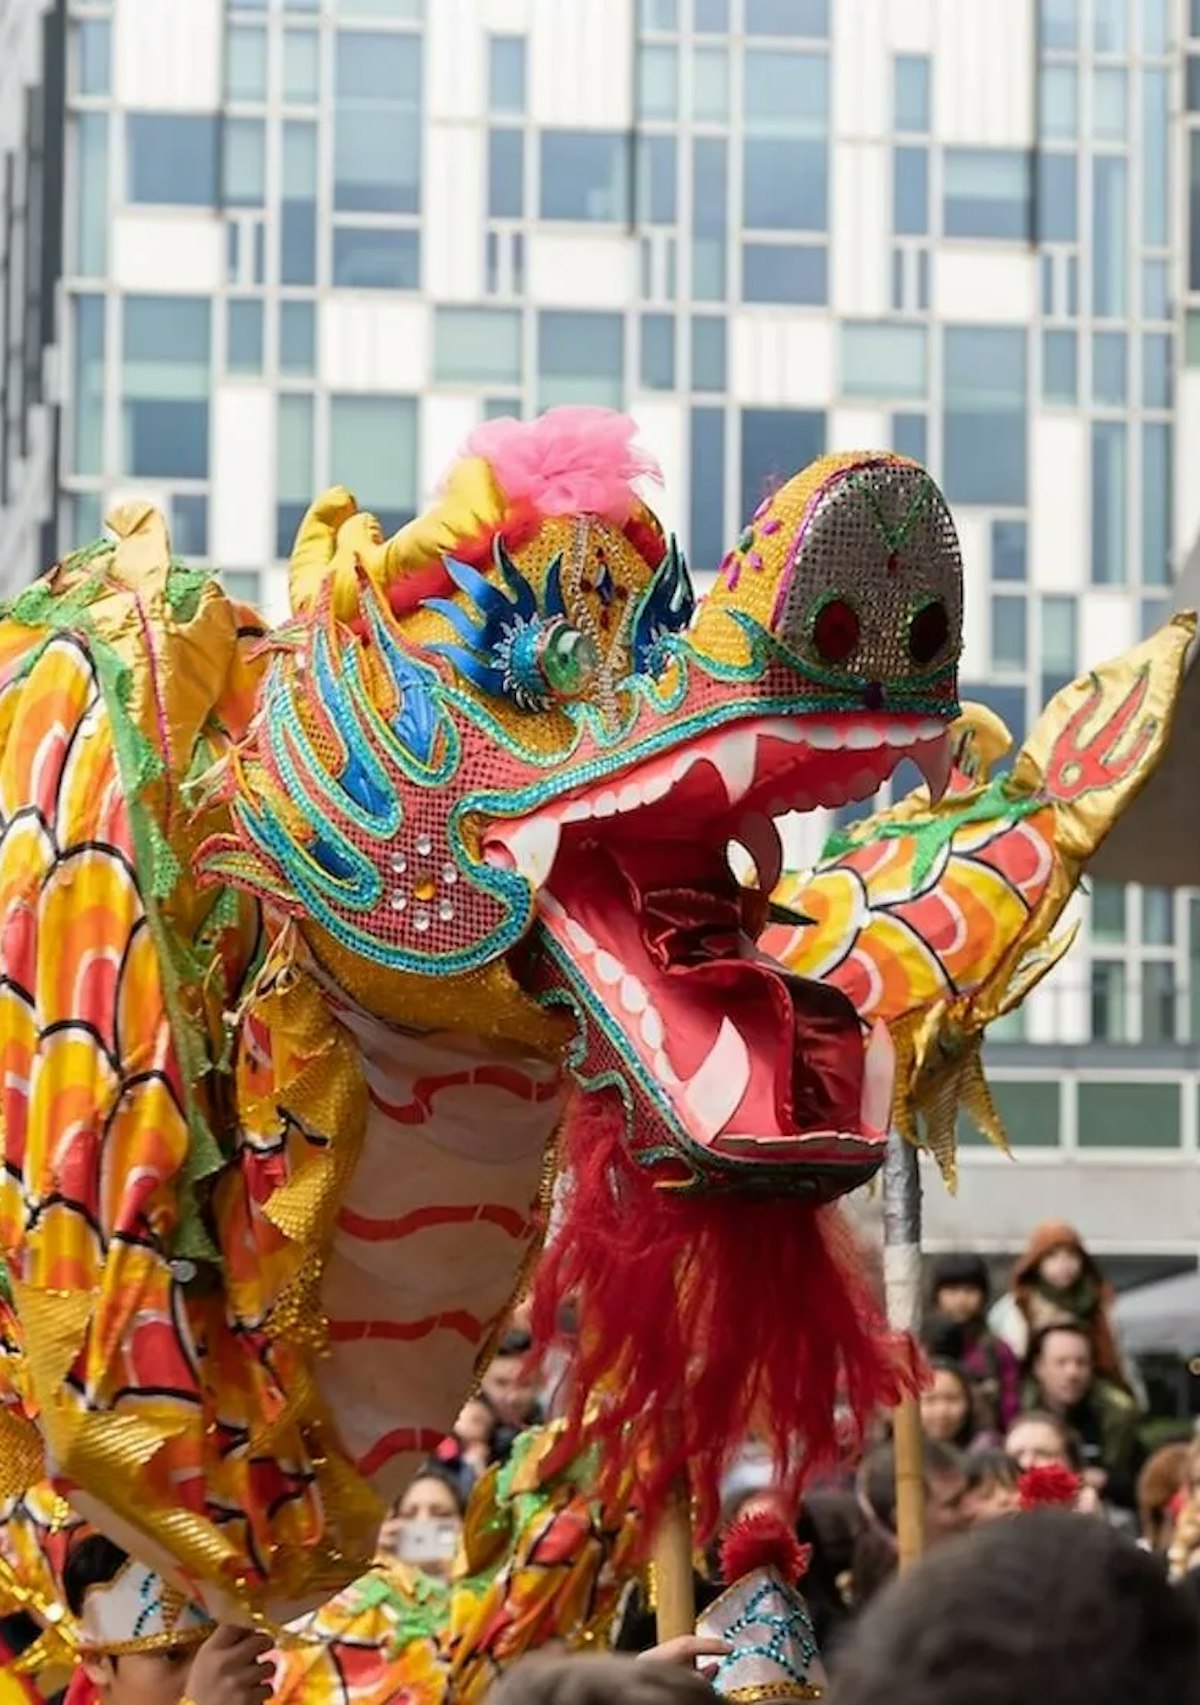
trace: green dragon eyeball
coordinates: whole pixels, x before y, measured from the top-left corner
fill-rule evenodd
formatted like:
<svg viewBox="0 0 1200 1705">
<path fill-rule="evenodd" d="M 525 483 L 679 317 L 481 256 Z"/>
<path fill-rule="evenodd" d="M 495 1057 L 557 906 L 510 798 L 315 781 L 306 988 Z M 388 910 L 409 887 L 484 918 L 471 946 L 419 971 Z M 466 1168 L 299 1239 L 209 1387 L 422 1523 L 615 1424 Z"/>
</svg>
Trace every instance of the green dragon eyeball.
<svg viewBox="0 0 1200 1705">
<path fill-rule="evenodd" d="M 559 623 L 547 636 L 539 661 L 545 680 L 553 692 L 561 698 L 574 698 L 583 691 L 598 668 L 599 656 L 593 641 L 578 629 L 566 623 Z"/>
</svg>

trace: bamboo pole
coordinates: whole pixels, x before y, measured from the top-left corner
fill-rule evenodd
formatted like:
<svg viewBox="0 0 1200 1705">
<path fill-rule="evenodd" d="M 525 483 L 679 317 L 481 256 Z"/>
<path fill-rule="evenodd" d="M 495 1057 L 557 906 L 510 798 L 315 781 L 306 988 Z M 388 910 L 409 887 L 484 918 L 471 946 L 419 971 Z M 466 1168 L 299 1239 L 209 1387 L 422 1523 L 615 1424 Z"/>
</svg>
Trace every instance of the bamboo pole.
<svg viewBox="0 0 1200 1705">
<path fill-rule="evenodd" d="M 652 1554 L 657 1634 L 660 1643 L 694 1633 L 696 1617 L 693 1562 L 693 1539 L 687 1483 L 681 1482 L 655 1536 Z"/>
<path fill-rule="evenodd" d="M 921 1186 L 917 1149 L 894 1129 L 889 1136 L 883 1171 L 885 1286 L 888 1322 L 895 1331 L 917 1332 L 921 1316 Z M 919 1402 L 908 1396 L 894 1412 L 893 1432 L 896 1485 L 896 1522 L 899 1569 L 903 1572 L 921 1557 L 924 1538 L 924 1473 Z"/>
</svg>

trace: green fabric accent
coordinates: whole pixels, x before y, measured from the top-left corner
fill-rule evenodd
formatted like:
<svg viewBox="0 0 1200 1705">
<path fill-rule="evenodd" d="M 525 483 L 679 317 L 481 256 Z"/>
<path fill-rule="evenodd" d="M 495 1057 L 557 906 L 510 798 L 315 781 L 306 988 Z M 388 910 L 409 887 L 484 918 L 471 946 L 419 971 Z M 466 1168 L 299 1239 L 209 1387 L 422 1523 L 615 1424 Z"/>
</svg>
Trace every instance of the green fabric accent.
<svg viewBox="0 0 1200 1705">
<path fill-rule="evenodd" d="M 913 887 L 920 887 L 955 834 L 962 827 L 995 817 L 1006 818 L 1014 825 L 1042 808 L 1043 801 L 1035 797 L 1019 797 L 1010 792 L 1008 774 L 1001 774 L 963 805 L 939 808 L 923 818 L 864 825 L 867 831 L 856 834 L 854 828 L 833 832 L 824 846 L 819 863 L 822 867 L 859 848 L 881 841 L 910 838 L 916 843 L 913 871 Z"/>
<path fill-rule="evenodd" d="M 166 580 L 166 597 L 175 618 L 182 625 L 194 619 L 205 587 L 212 577 L 206 569 L 191 569 L 172 563 Z"/>
<path fill-rule="evenodd" d="M 0 1257 L 0 1299 L 8 1304 L 12 1303 L 13 1299 L 7 1266 L 2 1257 Z"/>
<path fill-rule="evenodd" d="M 918 520 L 928 507 L 933 489 L 932 481 L 926 476 L 898 523 L 892 524 L 884 513 L 877 494 L 868 480 L 860 474 L 850 476 L 849 484 L 866 502 L 870 508 L 884 546 L 889 551 L 898 550 L 912 532 Z"/>
</svg>

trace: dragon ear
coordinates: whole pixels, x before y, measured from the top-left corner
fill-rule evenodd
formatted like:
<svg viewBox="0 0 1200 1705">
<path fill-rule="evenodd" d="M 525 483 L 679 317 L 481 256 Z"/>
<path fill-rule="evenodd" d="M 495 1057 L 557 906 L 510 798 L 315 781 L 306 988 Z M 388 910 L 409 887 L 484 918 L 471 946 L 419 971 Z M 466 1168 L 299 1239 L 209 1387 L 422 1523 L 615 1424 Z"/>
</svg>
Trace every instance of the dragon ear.
<svg viewBox="0 0 1200 1705">
<path fill-rule="evenodd" d="M 301 522 L 291 554 L 289 572 L 289 591 L 291 608 L 294 614 L 302 614 L 314 605 L 321 587 L 332 566 L 337 550 L 339 529 L 358 512 L 355 498 L 345 487 L 336 486 L 326 491 L 312 504 Z"/>
</svg>

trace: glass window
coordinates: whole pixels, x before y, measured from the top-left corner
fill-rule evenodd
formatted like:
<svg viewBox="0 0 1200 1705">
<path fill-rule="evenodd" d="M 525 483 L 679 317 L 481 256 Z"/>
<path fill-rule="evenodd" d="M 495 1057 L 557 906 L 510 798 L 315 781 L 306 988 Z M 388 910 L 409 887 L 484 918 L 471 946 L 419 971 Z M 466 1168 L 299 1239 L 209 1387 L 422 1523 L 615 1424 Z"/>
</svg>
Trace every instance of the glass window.
<svg viewBox="0 0 1200 1705">
<path fill-rule="evenodd" d="M 898 55 L 894 62 L 894 127 L 897 132 L 928 133 L 930 129 L 930 61 L 927 55 Z"/>
<path fill-rule="evenodd" d="M 1092 269 L 1093 313 L 1102 316 L 1120 317 L 1126 311 L 1127 231 L 1127 167 L 1124 157 L 1098 156 L 1093 159 L 1093 224 Z"/>
<path fill-rule="evenodd" d="M 1038 186 L 1037 213 L 1040 241 L 1075 241 L 1077 236 L 1077 164 L 1075 154 L 1039 153 L 1037 160 Z"/>
<path fill-rule="evenodd" d="M 1188 110 L 1194 112 L 1200 109 L 1200 55 L 1190 54 L 1186 62 L 1186 102 Z"/>
<path fill-rule="evenodd" d="M 1099 880 L 1092 885 L 1091 923 L 1092 933 L 1096 939 L 1106 942 L 1125 942 L 1127 935 L 1126 897 L 1128 892 L 1123 884 Z"/>
<path fill-rule="evenodd" d="M 1047 402 L 1074 404 L 1077 402 L 1078 382 L 1077 370 L 1078 362 L 1076 333 L 1064 330 L 1048 330 L 1043 333 L 1042 345 L 1043 357 L 1043 396 Z"/>
<path fill-rule="evenodd" d="M 420 20 L 423 10 L 423 0 L 332 0 L 332 8 L 335 14 L 351 19 L 380 17 L 389 19 L 408 20 Z M 309 9 L 320 9 L 315 5 Z M 289 0 L 294 5 L 296 0 Z"/>
<path fill-rule="evenodd" d="M 78 92 L 85 96 L 104 96 L 110 91 L 110 25 L 107 19 L 85 18 L 77 24 Z"/>
<path fill-rule="evenodd" d="M 386 535 L 392 533 L 414 516 L 417 498 L 417 401 L 410 397 L 370 395 L 333 395 L 330 400 L 330 480 L 353 488 L 363 507 L 376 515 Z"/>
<path fill-rule="evenodd" d="M 1026 732 L 1026 688 L 1012 685 L 995 685 L 990 682 L 960 682 L 961 699 L 965 702 L 976 701 L 987 706 L 1003 722 L 1013 738 L 1015 748 L 1024 742 Z"/>
<path fill-rule="evenodd" d="M 181 557 L 204 557 L 208 551 L 208 498 L 200 494 L 176 494 L 171 498 L 170 513 L 170 529 L 173 548 Z"/>
<path fill-rule="evenodd" d="M 1101 54 L 1123 54 L 1126 49 L 1126 0 L 1092 0 L 1092 45 L 1095 52 Z"/>
<path fill-rule="evenodd" d="M 1074 138 L 1078 131 L 1078 72 L 1075 66 L 1050 63 L 1040 67 L 1040 131 L 1043 138 Z"/>
<path fill-rule="evenodd" d="M 730 195 L 728 147 L 715 136 L 698 136 L 692 144 L 692 298 L 697 302 L 723 302 L 726 297 L 726 248 L 724 240 Z"/>
<path fill-rule="evenodd" d="M 1124 141 L 1127 133 L 1127 77 L 1123 69 L 1099 68 L 1094 72 L 1093 85 L 1092 132 L 1095 139 L 1109 141 Z"/>
<path fill-rule="evenodd" d="M 288 29 L 283 34 L 283 88 L 285 101 L 308 105 L 316 103 L 320 97 L 320 67 L 319 36 L 315 30 Z"/>
<path fill-rule="evenodd" d="M 1000 595 L 992 597 L 992 664 L 994 668 L 1025 669 L 1027 661 L 1027 626 L 1026 601 L 1023 596 Z"/>
<path fill-rule="evenodd" d="M 542 311 L 538 317 L 539 406 L 544 409 L 563 403 L 588 403 L 620 408 L 624 399 L 624 322 L 621 314 L 596 312 Z"/>
<path fill-rule="evenodd" d="M 421 119 L 421 40 L 416 35 L 349 32 L 337 36 L 334 159 L 334 208 L 342 211 L 417 212 L 420 205 Z"/>
<path fill-rule="evenodd" d="M 1026 501 L 1027 424 L 1026 335 L 1022 329 L 993 327 L 947 327 L 944 334 L 944 374 L 945 380 L 943 473 L 948 501 L 1021 505 Z"/>
<path fill-rule="evenodd" d="M 1200 128 L 1189 131 L 1189 237 L 1188 260 L 1188 286 L 1192 291 L 1200 290 Z"/>
<path fill-rule="evenodd" d="M 1028 240 L 1030 229 L 1030 161 L 1024 151 L 974 148 L 947 148 L 944 156 L 945 188 L 944 230 L 947 236 Z"/>
<path fill-rule="evenodd" d="M 280 226 L 280 278 L 284 285 L 310 285 L 315 283 L 317 222 L 316 213 L 317 127 L 311 123 L 288 121 L 283 128 L 282 198 Z"/>
<path fill-rule="evenodd" d="M 333 236 L 333 282 L 337 287 L 367 289 L 395 289 L 414 290 L 420 288 L 420 247 L 418 231 L 347 227 L 336 227 Z"/>
<path fill-rule="evenodd" d="M 639 27 L 644 30 L 675 31 L 679 28 L 678 7 L 677 0 L 640 0 L 639 11 Z"/>
<path fill-rule="evenodd" d="M 227 306 L 227 334 L 226 367 L 230 374 L 259 375 L 263 372 L 264 354 L 264 317 L 263 304 L 260 299 L 231 298 Z"/>
<path fill-rule="evenodd" d="M 1141 0 L 1140 10 L 1142 22 L 1142 53 L 1147 56 L 1166 56 L 1170 47 L 1170 28 L 1168 18 L 1168 0 Z"/>
<path fill-rule="evenodd" d="M 1190 367 L 1200 366 L 1200 310 L 1189 310 L 1185 317 L 1185 364 Z"/>
<path fill-rule="evenodd" d="M 1093 1040 L 1122 1043 L 1129 1039 L 1128 1032 L 1126 986 L 1126 967 L 1124 961 L 1097 959 L 1091 963 L 1091 1029 Z"/>
<path fill-rule="evenodd" d="M 677 144 L 674 136 L 652 135 L 638 138 L 636 145 L 637 182 L 636 211 L 639 222 L 657 224 L 674 224 L 677 213 L 676 181 L 677 177 Z"/>
<path fill-rule="evenodd" d="M 1123 406 L 1127 399 L 1127 341 L 1124 333 L 1102 332 L 1094 334 L 1092 342 L 1093 398 L 1097 403 L 1110 405 Z"/>
<path fill-rule="evenodd" d="M 1064 49 L 1072 51 L 1077 50 L 1079 35 L 1079 0 L 1043 0 L 1038 9 L 1041 47 L 1051 49 Z"/>
<path fill-rule="evenodd" d="M 110 220 L 108 126 L 108 116 L 101 112 L 86 112 L 78 115 L 74 125 L 77 150 L 76 268 L 82 276 L 94 277 L 107 274 L 108 235 Z"/>
<path fill-rule="evenodd" d="M 262 206 L 265 199 L 266 150 L 264 120 L 249 118 L 225 118 L 223 126 L 222 172 L 222 205 L 233 207 Z"/>
<path fill-rule="evenodd" d="M 741 414 L 740 516 L 751 516 L 764 498 L 785 482 L 796 467 L 803 467 L 825 453 L 827 418 L 824 411 L 759 408 L 744 408 Z"/>
<path fill-rule="evenodd" d="M 124 299 L 122 393 L 123 439 L 122 472 L 133 476 L 206 478 L 208 474 L 208 439 L 210 379 L 210 304 L 206 298 L 131 295 Z"/>
<path fill-rule="evenodd" d="M 1146 408 L 1165 409 L 1171 407 L 1172 347 L 1172 337 L 1165 333 L 1148 333 L 1143 336 L 1142 348 L 1143 403 Z"/>
<path fill-rule="evenodd" d="M 1175 1043 L 1177 1037 L 1177 1002 L 1176 969 L 1172 961 L 1144 961 L 1141 968 L 1142 1043 L 1147 1044 Z"/>
<path fill-rule="evenodd" d="M 265 27 L 232 24 L 226 29 L 225 83 L 227 100 L 235 101 L 264 102 L 267 96 L 267 33 Z"/>
<path fill-rule="evenodd" d="M 1092 517 L 1092 583 L 1100 585 L 1119 585 L 1125 583 L 1126 468 L 1127 456 L 1125 423 L 1118 421 L 1094 421 L 1092 427 L 1091 513 Z"/>
<path fill-rule="evenodd" d="M 675 318 L 670 313 L 642 314 L 640 329 L 640 382 L 643 388 L 655 390 L 673 390 L 675 386 Z"/>
<path fill-rule="evenodd" d="M 60 552 L 65 553 L 100 538 L 104 530 L 101 511 L 102 505 L 100 492 L 79 492 L 62 498 L 62 524 L 60 528 Z"/>
<path fill-rule="evenodd" d="M 1077 672 L 1077 600 L 1069 595 L 1045 596 L 1041 602 L 1041 634 L 1040 661 L 1043 674 L 1072 680 Z"/>
<path fill-rule="evenodd" d="M 284 559 L 290 554 L 297 530 L 314 494 L 314 417 L 313 400 L 311 395 L 284 393 L 278 396 L 276 485 L 277 495 L 276 528 L 276 556 Z"/>
<path fill-rule="evenodd" d="M 1165 260 L 1150 259 L 1143 262 L 1142 273 L 1142 317 L 1155 322 L 1171 320 L 1173 312 L 1170 287 L 1169 266 Z"/>
<path fill-rule="evenodd" d="M 729 0 L 694 0 L 694 21 L 696 31 L 704 33 L 727 33 L 729 29 Z"/>
<path fill-rule="evenodd" d="M 827 299 L 827 254 L 825 248 L 746 242 L 743 246 L 743 272 L 742 295 L 745 303 L 780 303 L 802 305 L 823 305 Z"/>
<path fill-rule="evenodd" d="M 520 310 L 441 306 L 435 309 L 434 371 L 436 380 L 477 384 L 520 384 L 522 376 L 522 326 Z"/>
<path fill-rule="evenodd" d="M 828 222 L 829 65 L 825 54 L 787 53 L 750 49 L 745 55 L 744 223 L 751 228 L 824 231 Z"/>
<path fill-rule="evenodd" d="M 988 1079 L 992 1096 L 1012 1147 L 1054 1148 L 1060 1145 L 1060 1087 L 1058 1082 L 1042 1080 L 1016 1081 L 1005 1079 Z M 970 1147 L 991 1146 L 968 1118 L 960 1114 L 959 1139 Z M 989 1028 L 989 1036 L 995 1036 L 998 1025 Z"/>
<path fill-rule="evenodd" d="M 1172 608 L 1170 600 L 1164 597 L 1151 597 L 1140 599 L 1139 622 L 1139 636 L 1144 639 L 1156 632 L 1170 619 Z M 1197 985 L 1197 994 L 1200 994 L 1200 985 Z"/>
<path fill-rule="evenodd" d="M 74 381 L 73 385 L 74 433 L 71 469 L 79 475 L 100 474 L 104 471 L 105 344 L 105 297 L 98 295 L 81 295 L 74 298 Z"/>
<path fill-rule="evenodd" d="M 307 301 L 288 300 L 281 303 L 279 327 L 279 366 L 281 373 L 289 375 L 312 374 L 316 363 L 316 316 L 314 303 Z"/>
<path fill-rule="evenodd" d="M 1165 947 L 1175 945 L 1174 890 L 1161 887 L 1143 887 L 1142 892 L 1142 940 L 1145 945 Z"/>
<path fill-rule="evenodd" d="M 541 218 L 626 223 L 629 217 L 629 136 L 622 132 L 543 130 L 540 135 L 540 208 Z"/>
<path fill-rule="evenodd" d="M 262 603 L 262 586 L 260 574 L 256 571 L 240 570 L 221 570 L 220 579 L 227 595 L 232 601 L 256 608 Z"/>
<path fill-rule="evenodd" d="M 1142 427 L 1142 483 L 1141 578 L 1144 584 L 1158 587 L 1170 584 L 1172 576 L 1171 529 L 1173 481 L 1172 475 L 1171 427 L 1167 422 L 1145 422 Z"/>
<path fill-rule="evenodd" d="M 929 154 L 927 148 L 900 146 L 893 150 L 893 228 L 897 234 L 924 235 L 929 231 Z"/>
<path fill-rule="evenodd" d="M 1168 203 L 1170 180 L 1169 160 L 1171 135 L 1168 76 L 1165 71 L 1145 71 L 1142 76 L 1143 98 L 1142 153 L 1142 216 L 1144 241 L 1149 245 L 1165 247 L 1169 239 Z"/>
<path fill-rule="evenodd" d="M 216 115 L 130 112 L 126 119 L 127 199 L 136 204 L 193 205 L 215 206 L 217 184 L 218 140 Z"/>
<path fill-rule="evenodd" d="M 995 519 L 991 525 L 991 571 L 993 580 L 1003 582 L 1024 582 L 1027 577 L 1027 526 L 1024 521 Z"/>
<path fill-rule="evenodd" d="M 489 99 L 491 110 L 499 112 L 524 113 L 526 100 L 526 42 L 524 36 L 496 35 L 489 39 Z"/>
<path fill-rule="evenodd" d="M 1078 1144 L 1081 1148 L 1098 1147 L 1176 1148 L 1180 1145 L 1180 1084 L 1176 1081 L 1115 1082 L 1108 1081 L 1079 1081 L 1077 1093 Z"/>
<path fill-rule="evenodd" d="M 724 521 L 725 453 L 725 416 L 723 408 L 692 408 L 690 422 L 690 469 L 689 558 L 694 568 L 714 571 L 724 555 L 726 544 Z"/>
<path fill-rule="evenodd" d="M 923 464 L 927 457 L 927 418 L 923 414 L 911 412 L 898 412 L 891 416 L 891 446 L 897 452 Z"/>
<path fill-rule="evenodd" d="M 524 133 L 520 130 L 493 130 L 488 133 L 488 212 L 491 217 L 520 218 L 524 210 Z"/>
<path fill-rule="evenodd" d="M 841 327 L 841 386 L 844 396 L 924 398 L 927 388 L 927 336 L 925 326 L 887 322 L 844 321 Z"/>
<path fill-rule="evenodd" d="M 1190 0 L 1188 34 L 1193 37 L 1200 37 L 1200 0 Z"/>
<path fill-rule="evenodd" d="M 679 91 L 678 50 L 674 45 L 641 44 L 637 51 L 637 108 L 639 117 L 651 120 L 672 120 L 678 117 Z"/>
<path fill-rule="evenodd" d="M 693 56 L 693 112 L 696 122 L 727 123 L 729 111 L 729 67 L 728 50 L 724 47 L 696 46 Z"/>
<path fill-rule="evenodd" d="M 829 0 L 746 0 L 746 30 L 749 35 L 763 35 L 823 37 L 829 34 Z"/>
<path fill-rule="evenodd" d="M 691 339 L 692 389 L 722 391 L 726 388 L 726 324 L 724 318 L 706 317 L 695 317 L 692 322 Z"/>
</svg>

